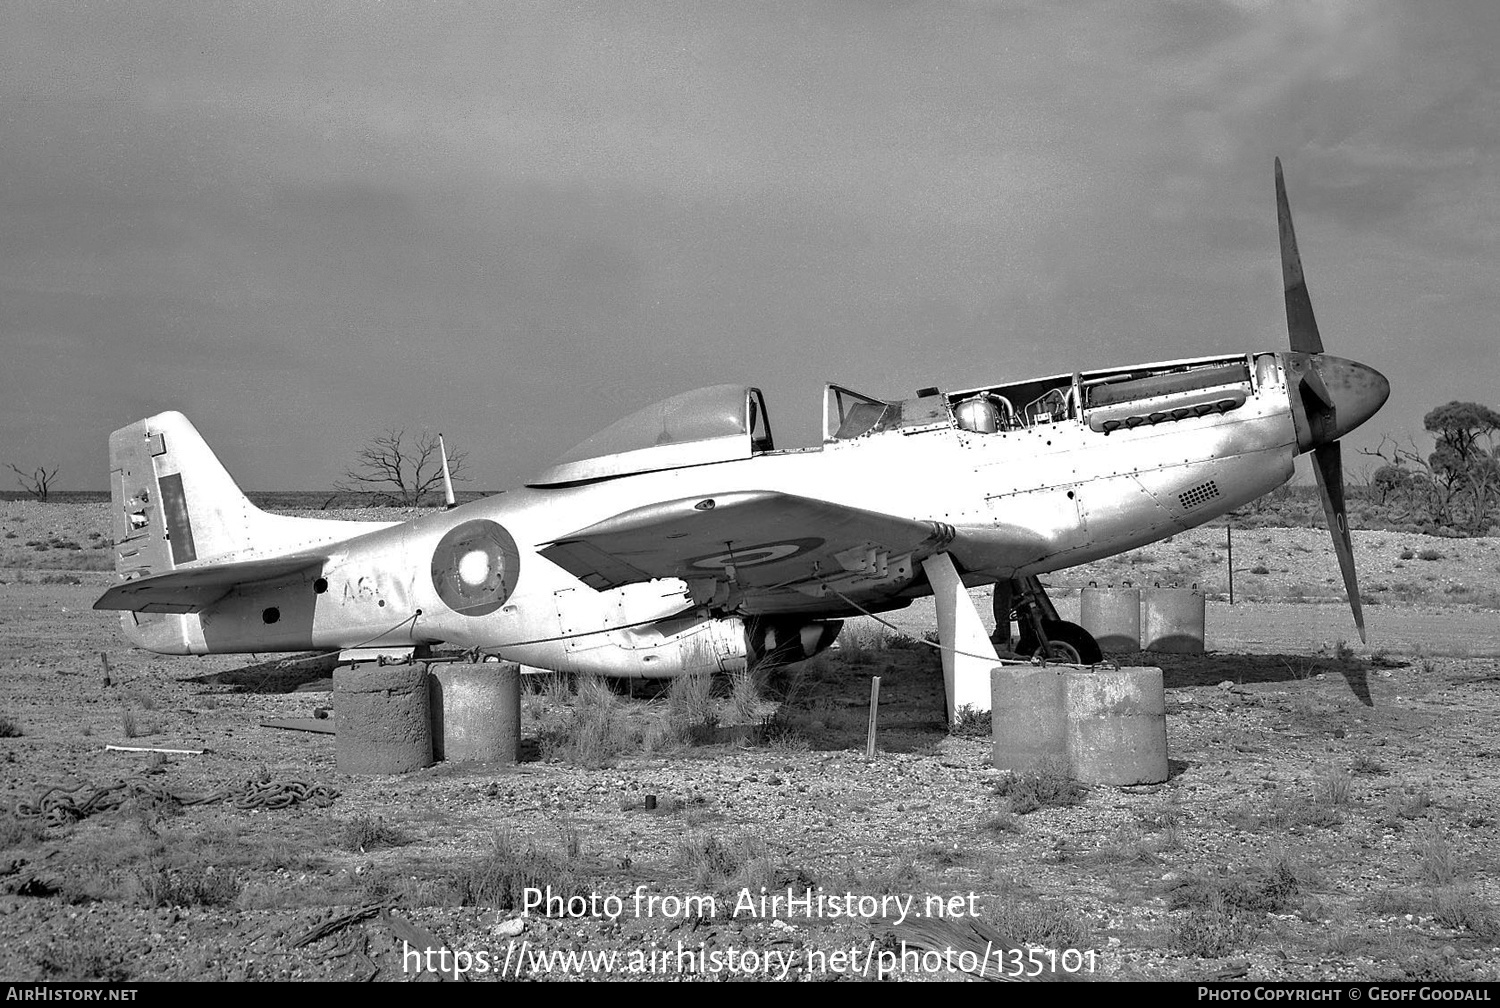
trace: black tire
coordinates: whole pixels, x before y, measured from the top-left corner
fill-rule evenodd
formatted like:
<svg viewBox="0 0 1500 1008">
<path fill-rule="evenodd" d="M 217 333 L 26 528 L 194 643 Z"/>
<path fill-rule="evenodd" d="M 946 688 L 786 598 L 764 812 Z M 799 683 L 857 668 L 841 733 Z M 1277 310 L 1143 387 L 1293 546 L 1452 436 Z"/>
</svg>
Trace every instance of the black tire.
<svg viewBox="0 0 1500 1008">
<path fill-rule="evenodd" d="M 1079 625 L 1063 620 L 1043 620 L 1043 632 L 1047 635 L 1049 646 L 1047 657 L 1051 660 L 1072 664 L 1093 665 L 1103 661 L 1102 651 L 1092 635 Z M 1023 632 L 1016 649 L 1017 653 L 1029 656 L 1037 652 L 1039 641 L 1031 630 L 1029 620 L 1021 623 Z"/>
</svg>

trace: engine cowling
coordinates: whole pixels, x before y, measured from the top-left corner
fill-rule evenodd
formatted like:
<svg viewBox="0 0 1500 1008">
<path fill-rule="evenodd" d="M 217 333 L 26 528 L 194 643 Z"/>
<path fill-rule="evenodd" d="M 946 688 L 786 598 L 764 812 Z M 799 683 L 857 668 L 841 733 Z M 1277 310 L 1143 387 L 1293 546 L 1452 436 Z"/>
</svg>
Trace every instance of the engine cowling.
<svg viewBox="0 0 1500 1008">
<path fill-rule="evenodd" d="M 601 635 L 596 646 L 572 651 L 562 662 L 563 668 L 613 677 L 636 678 L 668 678 L 685 674 L 743 671 L 747 666 L 748 653 L 744 621 L 738 618 L 709 618 L 685 616 Z"/>
</svg>

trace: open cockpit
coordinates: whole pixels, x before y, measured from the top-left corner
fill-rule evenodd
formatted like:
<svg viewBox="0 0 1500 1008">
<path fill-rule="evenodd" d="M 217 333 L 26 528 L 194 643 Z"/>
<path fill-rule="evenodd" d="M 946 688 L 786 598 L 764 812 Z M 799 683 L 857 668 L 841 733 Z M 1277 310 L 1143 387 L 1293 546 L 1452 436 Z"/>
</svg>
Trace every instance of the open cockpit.
<svg viewBox="0 0 1500 1008">
<path fill-rule="evenodd" d="M 991 434 L 1048 427 L 1074 421 L 1100 433 L 1231 411 L 1243 405 L 1263 381 L 1274 380 L 1278 367 L 1275 353 L 1193 359 L 1060 375 L 976 389 L 944 393 L 935 388 L 921 389 L 915 398 L 891 402 L 880 400 L 837 385 L 826 386 L 823 411 L 823 440 L 826 445 L 896 430 L 908 433 L 949 425 L 970 433 Z"/>
<path fill-rule="evenodd" d="M 956 426 L 963 430 L 976 433 L 994 433 L 1077 421 L 1100 433 L 1225 412 L 1241 407 L 1264 379 L 1276 374 L 1275 354 L 1192 359 L 1116 369 L 1083 372 L 947 394 Z"/>
</svg>

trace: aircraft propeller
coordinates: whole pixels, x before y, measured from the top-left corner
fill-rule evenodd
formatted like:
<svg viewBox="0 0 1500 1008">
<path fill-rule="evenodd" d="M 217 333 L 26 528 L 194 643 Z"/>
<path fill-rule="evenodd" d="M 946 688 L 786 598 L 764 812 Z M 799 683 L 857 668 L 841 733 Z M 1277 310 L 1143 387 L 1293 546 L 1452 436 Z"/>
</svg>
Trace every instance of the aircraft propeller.
<svg viewBox="0 0 1500 1008">
<path fill-rule="evenodd" d="M 1281 257 L 1291 354 L 1287 356 L 1289 385 L 1292 390 L 1294 412 L 1306 421 L 1297 428 L 1299 450 L 1313 452 L 1317 483 L 1351 609 L 1362 643 L 1367 640 L 1347 519 L 1339 437 L 1373 415 L 1389 396 L 1389 382 L 1378 372 L 1360 363 L 1326 355 L 1314 315 L 1297 246 L 1280 160 L 1275 160 L 1275 180 Z"/>
</svg>

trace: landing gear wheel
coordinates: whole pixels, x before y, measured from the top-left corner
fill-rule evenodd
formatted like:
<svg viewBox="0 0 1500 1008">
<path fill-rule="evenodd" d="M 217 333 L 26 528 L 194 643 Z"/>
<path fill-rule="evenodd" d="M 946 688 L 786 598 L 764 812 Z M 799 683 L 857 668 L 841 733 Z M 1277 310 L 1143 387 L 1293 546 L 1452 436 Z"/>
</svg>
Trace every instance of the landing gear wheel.
<svg viewBox="0 0 1500 1008">
<path fill-rule="evenodd" d="M 1094 638 L 1081 626 L 1067 621 L 1045 619 L 1040 622 L 1048 644 L 1045 655 L 1049 660 L 1072 664 L 1089 665 L 1097 664 L 1103 660 L 1103 654 Z M 1016 648 L 1017 654 L 1032 655 L 1038 651 L 1039 640 L 1027 621 L 1022 621 L 1022 633 Z"/>
</svg>

